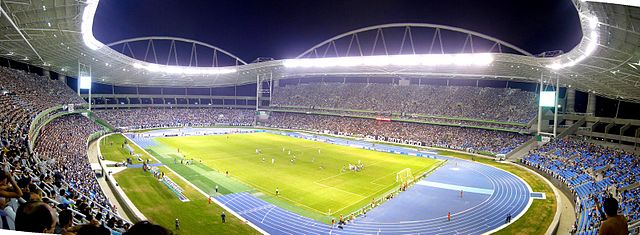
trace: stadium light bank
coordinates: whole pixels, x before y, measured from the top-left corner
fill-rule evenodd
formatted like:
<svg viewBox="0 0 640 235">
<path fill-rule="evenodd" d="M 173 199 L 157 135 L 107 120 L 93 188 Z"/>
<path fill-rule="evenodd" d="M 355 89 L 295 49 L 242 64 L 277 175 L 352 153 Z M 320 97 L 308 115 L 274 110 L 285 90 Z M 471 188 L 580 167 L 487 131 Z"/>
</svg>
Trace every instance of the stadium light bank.
<svg viewBox="0 0 640 235">
<path fill-rule="evenodd" d="M 589 34 L 589 41 L 583 53 L 578 57 L 574 59 L 569 59 L 569 62 L 564 62 L 564 63 L 557 61 L 552 64 L 545 66 L 550 69 L 557 70 L 574 66 L 588 57 L 594 52 L 598 45 L 598 33 L 597 29 L 599 22 L 597 16 L 588 17 L 590 31 Z"/>
<path fill-rule="evenodd" d="M 154 64 L 142 61 L 131 64 L 134 68 L 143 69 L 149 72 L 153 72 L 171 74 L 196 75 L 210 75 L 234 73 L 238 70 L 234 67 L 197 67 L 175 66 Z M 99 0 L 86 0 L 86 6 L 83 12 L 81 26 L 82 38 L 85 45 L 92 50 L 98 50 L 106 46 L 96 39 L 93 34 L 92 29 L 94 18 L 99 2 Z"/>
<path fill-rule="evenodd" d="M 445 66 L 449 65 L 460 66 L 486 66 L 490 64 L 494 61 L 493 55 L 486 53 L 479 53 L 475 54 L 434 54 L 412 55 L 393 55 L 350 57 L 318 58 L 296 59 L 289 59 L 282 61 L 285 68 L 314 68 L 337 67 L 375 66 Z"/>
</svg>

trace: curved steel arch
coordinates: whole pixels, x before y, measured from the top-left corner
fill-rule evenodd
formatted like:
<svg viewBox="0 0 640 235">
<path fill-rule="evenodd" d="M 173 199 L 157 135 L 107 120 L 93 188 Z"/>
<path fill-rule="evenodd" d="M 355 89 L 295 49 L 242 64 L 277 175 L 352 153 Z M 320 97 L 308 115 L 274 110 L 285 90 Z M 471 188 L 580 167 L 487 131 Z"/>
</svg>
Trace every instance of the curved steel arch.
<svg viewBox="0 0 640 235">
<path fill-rule="evenodd" d="M 126 43 L 142 41 L 151 40 L 167 40 L 178 41 L 187 43 L 191 43 L 209 48 L 214 50 L 219 51 L 245 65 L 248 64 L 238 57 L 225 50 L 207 43 L 185 38 L 166 36 L 149 36 L 147 37 L 141 37 L 126 39 L 106 44 L 106 46 L 111 47 L 117 45 Z"/>
<path fill-rule="evenodd" d="M 525 50 L 518 47 L 514 45 L 496 38 L 483 34 L 473 31 L 451 26 L 442 25 L 426 23 L 391 23 L 389 24 L 385 24 L 370 26 L 354 30 L 335 36 L 320 43 L 307 50 L 296 57 L 296 59 L 301 58 L 317 49 L 322 47 L 336 40 L 341 39 L 347 36 L 368 31 L 388 28 L 409 27 L 429 28 L 440 29 L 463 33 L 471 35 L 485 39 L 503 45 L 520 53 L 527 56 L 534 56 Z"/>
</svg>

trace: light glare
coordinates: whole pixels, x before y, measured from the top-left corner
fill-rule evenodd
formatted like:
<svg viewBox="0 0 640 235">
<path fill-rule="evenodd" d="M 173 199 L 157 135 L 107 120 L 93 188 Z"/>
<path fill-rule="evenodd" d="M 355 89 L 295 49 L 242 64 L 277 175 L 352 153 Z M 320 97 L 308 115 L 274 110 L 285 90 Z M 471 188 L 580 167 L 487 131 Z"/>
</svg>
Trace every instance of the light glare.
<svg viewBox="0 0 640 235">
<path fill-rule="evenodd" d="M 224 68 L 208 67 L 194 67 L 174 66 L 170 66 L 147 63 L 143 64 L 139 63 L 136 63 L 132 65 L 134 68 L 143 69 L 149 72 L 160 73 L 174 74 L 195 75 L 212 75 L 223 74 L 234 73 L 238 70 L 236 68 L 222 67 Z"/>
<path fill-rule="evenodd" d="M 495 58 L 490 54 L 482 53 L 476 54 L 435 54 L 413 55 L 370 56 L 356 57 L 315 58 L 313 59 L 288 59 L 283 61 L 283 65 L 288 68 L 315 68 L 338 67 L 371 66 L 377 67 L 386 66 L 441 66 L 452 65 L 461 66 L 485 66 L 491 64 Z"/>
</svg>

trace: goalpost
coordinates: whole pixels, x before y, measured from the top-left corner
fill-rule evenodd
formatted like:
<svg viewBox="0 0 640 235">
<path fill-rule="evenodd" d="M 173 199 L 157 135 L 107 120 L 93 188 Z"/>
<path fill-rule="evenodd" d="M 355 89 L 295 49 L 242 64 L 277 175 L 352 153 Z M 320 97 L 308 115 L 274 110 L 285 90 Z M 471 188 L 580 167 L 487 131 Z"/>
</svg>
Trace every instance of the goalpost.
<svg viewBox="0 0 640 235">
<path fill-rule="evenodd" d="M 402 183 L 411 182 L 415 179 L 414 178 L 412 172 L 410 168 L 407 168 L 400 171 L 396 174 L 396 182 Z"/>
</svg>

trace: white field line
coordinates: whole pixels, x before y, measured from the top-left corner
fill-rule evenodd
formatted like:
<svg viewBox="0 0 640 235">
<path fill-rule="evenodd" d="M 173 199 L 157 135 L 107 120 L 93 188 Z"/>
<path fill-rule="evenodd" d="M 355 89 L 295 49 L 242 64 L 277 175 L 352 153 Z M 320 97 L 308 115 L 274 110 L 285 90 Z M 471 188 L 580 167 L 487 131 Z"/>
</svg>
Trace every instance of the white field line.
<svg viewBox="0 0 640 235">
<path fill-rule="evenodd" d="M 316 184 L 323 187 L 327 188 L 331 188 L 345 193 L 361 197 L 368 197 L 360 194 L 359 194 L 347 191 L 331 186 L 316 182 L 313 182 Z"/>
</svg>

